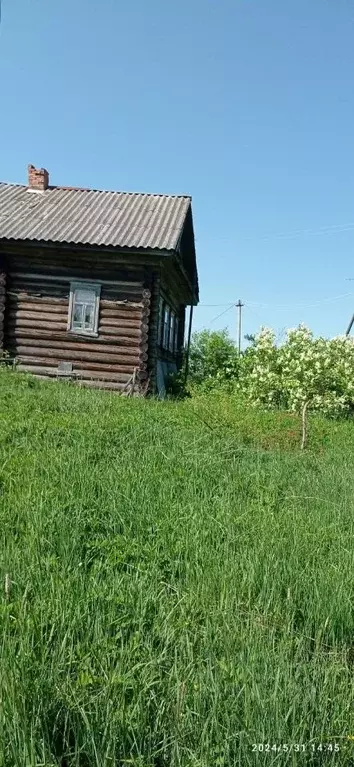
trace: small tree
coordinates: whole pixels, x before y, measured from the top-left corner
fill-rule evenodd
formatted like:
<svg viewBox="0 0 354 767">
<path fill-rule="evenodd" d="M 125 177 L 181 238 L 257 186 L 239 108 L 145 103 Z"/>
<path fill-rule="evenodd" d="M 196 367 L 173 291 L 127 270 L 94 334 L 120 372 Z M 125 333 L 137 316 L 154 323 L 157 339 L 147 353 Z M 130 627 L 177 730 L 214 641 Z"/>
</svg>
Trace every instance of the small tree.
<svg viewBox="0 0 354 767">
<path fill-rule="evenodd" d="M 239 366 L 239 356 L 234 342 L 231 338 L 227 330 L 217 331 L 204 330 L 193 334 L 190 348 L 189 367 L 189 376 L 191 383 L 201 384 L 206 383 L 216 383 L 230 380 L 237 377 Z"/>
<path fill-rule="evenodd" d="M 240 374 L 237 385 L 251 402 L 269 407 L 282 407 L 302 414 L 303 427 L 302 448 L 306 445 L 307 429 L 307 414 L 310 409 L 334 416 L 351 412 L 354 406 L 354 342 L 347 337 L 338 337 L 330 340 L 323 338 L 315 338 L 310 330 L 303 325 L 300 326 L 287 332 L 285 342 L 280 345 L 276 345 L 274 332 L 264 327 L 256 337 L 254 345 L 249 348 L 242 357 Z"/>
</svg>

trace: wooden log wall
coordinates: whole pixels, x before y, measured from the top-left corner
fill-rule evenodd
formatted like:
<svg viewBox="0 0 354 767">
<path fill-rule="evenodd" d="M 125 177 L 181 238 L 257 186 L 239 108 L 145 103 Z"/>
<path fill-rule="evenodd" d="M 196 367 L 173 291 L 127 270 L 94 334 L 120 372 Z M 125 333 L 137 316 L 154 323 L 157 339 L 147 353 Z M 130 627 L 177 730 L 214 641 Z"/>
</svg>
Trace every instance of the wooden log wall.
<svg viewBox="0 0 354 767">
<path fill-rule="evenodd" d="M 159 305 L 161 278 L 159 271 L 155 270 L 152 275 L 151 294 L 150 316 L 149 333 L 148 358 L 148 367 L 149 387 L 151 392 L 155 392 L 156 388 L 157 369 L 158 349 L 158 334 L 159 312 Z"/>
<path fill-rule="evenodd" d="M 5 304 L 6 275 L 5 269 L 1 264 L 0 260 L 0 358 L 4 349 L 4 326 Z"/>
<path fill-rule="evenodd" d="M 148 285 L 150 278 L 141 262 L 131 264 L 128 257 L 117 264 L 117 255 L 101 253 L 92 258 L 90 251 L 74 255 L 65 251 L 24 251 L 12 253 L 8 259 L 9 271 L 7 278 L 7 305 L 5 319 L 5 347 L 18 364 L 18 368 L 41 376 L 50 377 L 63 376 L 58 369 L 60 362 L 72 363 L 72 377 L 78 378 L 84 385 L 121 390 L 126 388 L 133 375 L 138 388 L 144 388 L 148 377 L 148 338 L 151 289 Z M 70 287 L 70 281 L 81 281 L 79 279 L 102 283 L 99 313 L 98 338 L 71 333 L 67 329 Z"/>
</svg>

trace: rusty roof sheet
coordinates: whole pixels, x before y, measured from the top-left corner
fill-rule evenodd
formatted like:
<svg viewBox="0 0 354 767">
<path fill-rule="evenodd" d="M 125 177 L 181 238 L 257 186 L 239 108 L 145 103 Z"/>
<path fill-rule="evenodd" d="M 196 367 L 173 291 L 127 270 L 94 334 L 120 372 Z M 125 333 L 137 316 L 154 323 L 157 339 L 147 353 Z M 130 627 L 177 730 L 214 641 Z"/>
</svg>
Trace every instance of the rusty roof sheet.
<svg viewBox="0 0 354 767">
<path fill-rule="evenodd" d="M 191 198 L 187 196 L 174 196 L 100 191 L 59 187 L 50 187 L 44 191 L 33 190 L 26 186 L 0 183 L 0 239 L 15 239 L 119 247 L 149 250 L 176 251 L 188 211 L 191 205 Z"/>
</svg>

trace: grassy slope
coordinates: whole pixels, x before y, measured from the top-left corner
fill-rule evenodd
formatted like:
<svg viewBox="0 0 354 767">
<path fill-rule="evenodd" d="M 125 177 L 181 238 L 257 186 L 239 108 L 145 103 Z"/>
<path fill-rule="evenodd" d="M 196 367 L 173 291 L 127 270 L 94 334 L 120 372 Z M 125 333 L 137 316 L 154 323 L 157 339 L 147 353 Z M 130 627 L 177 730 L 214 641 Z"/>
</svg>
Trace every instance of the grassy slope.
<svg viewBox="0 0 354 767">
<path fill-rule="evenodd" d="M 336 764 L 349 764 L 349 743 L 338 738 L 353 733 L 353 602 L 354 424 L 312 421 L 308 453 L 299 453 L 299 422 L 291 416 L 250 412 L 226 398 L 170 403 L 124 400 L 109 394 L 80 390 L 65 384 L 43 383 L 10 372 L 0 371 L 0 467 L 1 581 L 8 572 L 13 582 L 8 601 L 3 587 L 0 596 L 1 624 L 1 668 L 0 767 L 130 765 L 137 767 L 207 767 L 262 764 L 324 764 L 323 757 L 271 752 L 265 759 L 252 752 L 252 742 L 303 743 L 335 736 L 342 746 Z"/>
</svg>

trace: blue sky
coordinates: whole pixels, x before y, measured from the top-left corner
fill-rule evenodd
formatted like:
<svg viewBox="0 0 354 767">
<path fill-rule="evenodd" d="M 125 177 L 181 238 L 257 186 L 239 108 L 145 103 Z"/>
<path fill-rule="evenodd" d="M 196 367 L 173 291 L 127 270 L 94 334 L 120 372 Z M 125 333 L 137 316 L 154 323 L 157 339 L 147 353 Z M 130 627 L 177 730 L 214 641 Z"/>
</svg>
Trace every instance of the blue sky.
<svg viewBox="0 0 354 767">
<path fill-rule="evenodd" d="M 234 308 L 214 319 L 240 297 L 244 302 L 244 332 L 253 333 L 264 323 L 278 331 L 304 321 L 318 334 L 333 335 L 344 332 L 354 307 L 354 239 L 354 3 L 350 0 L 128 0 L 3 0 L 0 39 L 1 107 L 0 180 L 25 183 L 27 163 L 48 167 L 51 183 L 117 190 L 192 194 L 202 303 L 195 313 L 195 329 L 228 327 L 236 335 L 236 312 Z"/>
</svg>

